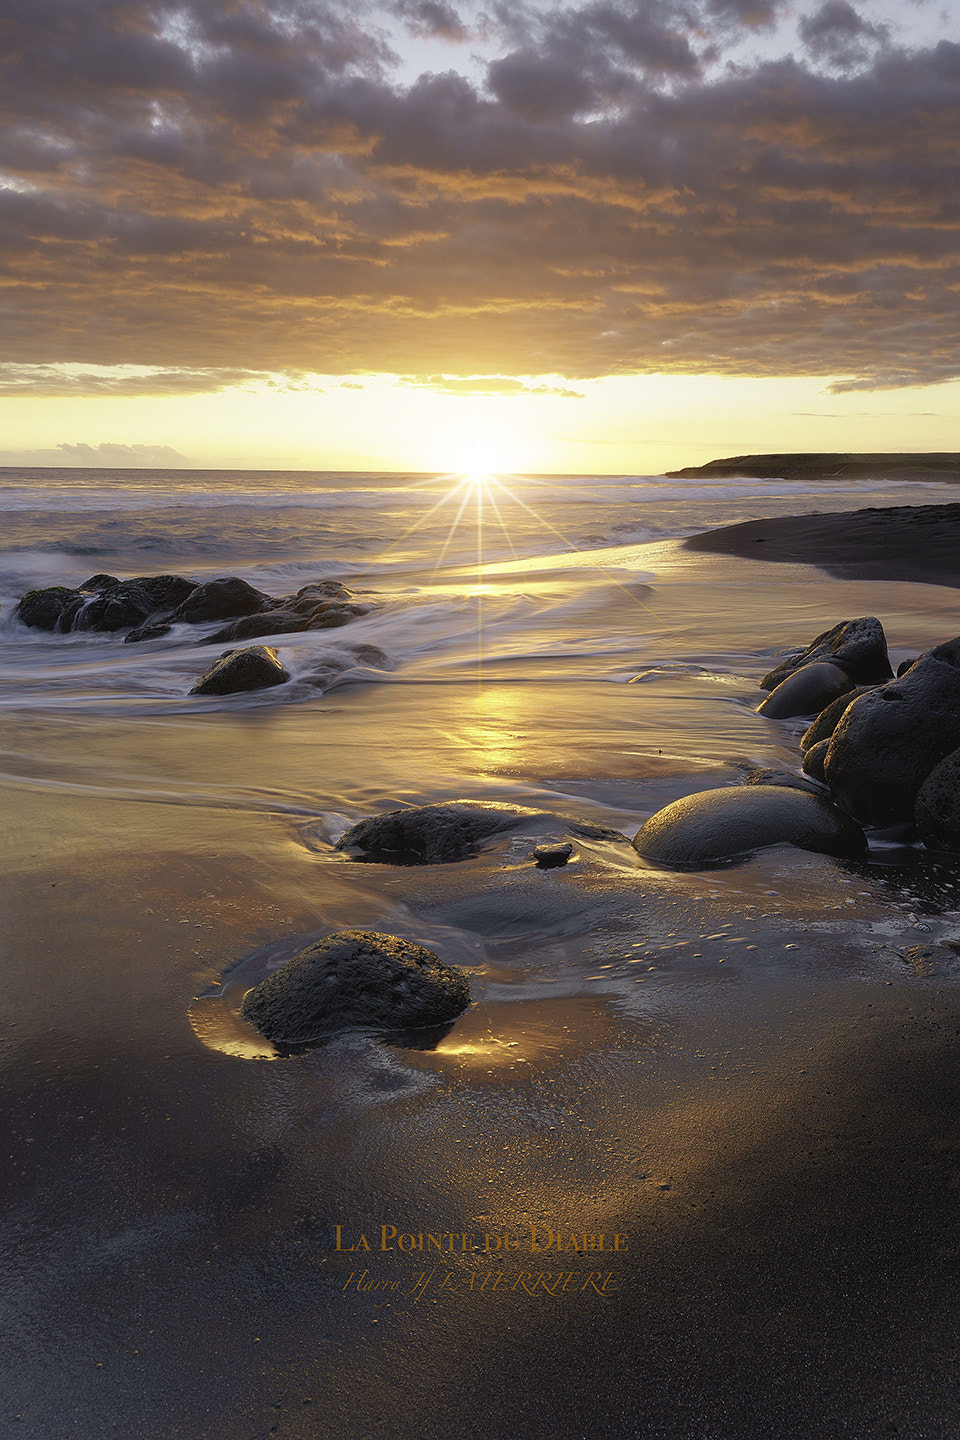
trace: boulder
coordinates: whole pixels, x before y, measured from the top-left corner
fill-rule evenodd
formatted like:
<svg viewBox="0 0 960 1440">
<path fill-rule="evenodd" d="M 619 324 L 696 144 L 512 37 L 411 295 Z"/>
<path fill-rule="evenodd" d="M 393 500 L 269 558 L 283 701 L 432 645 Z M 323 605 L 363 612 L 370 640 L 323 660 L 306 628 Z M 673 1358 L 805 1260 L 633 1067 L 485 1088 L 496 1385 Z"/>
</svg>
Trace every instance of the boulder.
<svg viewBox="0 0 960 1440">
<path fill-rule="evenodd" d="M 845 670 L 856 684 L 874 684 L 892 678 L 885 637 L 880 621 L 874 617 L 863 617 L 841 623 L 818 636 L 801 652 L 785 660 L 761 680 L 760 689 L 773 690 L 794 671 L 814 661 L 827 661 Z"/>
<path fill-rule="evenodd" d="M 276 650 L 272 647 L 257 646 L 224 651 L 189 691 L 189 695 L 222 695 L 256 690 L 281 684 L 289 680 L 290 676 L 281 663 Z"/>
<path fill-rule="evenodd" d="M 808 747 L 804 754 L 802 767 L 805 774 L 825 785 L 824 766 L 830 743 L 830 737 L 828 736 Z"/>
<path fill-rule="evenodd" d="M 913 812 L 919 837 L 928 848 L 960 853 L 960 747 L 950 752 L 929 772 L 919 791 Z"/>
<path fill-rule="evenodd" d="M 668 868 L 699 869 L 733 861 L 761 847 L 787 842 L 803 850 L 833 855 L 857 854 L 867 847 L 862 828 L 825 799 L 795 789 L 776 786 L 745 786 L 710 790 L 679 799 L 654 815 L 640 828 L 632 844 L 644 859 Z"/>
<path fill-rule="evenodd" d="M 790 771 L 771 768 L 755 768 L 744 775 L 743 782 L 747 786 L 765 785 L 796 789 L 821 796 L 824 792 L 823 786 Z"/>
<path fill-rule="evenodd" d="M 459 860 L 477 853 L 482 840 L 512 828 L 524 820 L 536 817 L 539 813 L 528 808 L 473 801 L 458 801 L 392 811 L 360 822 L 347 831 L 336 844 L 338 850 L 360 850 L 368 859 L 389 863 L 409 865 L 443 863 Z"/>
<path fill-rule="evenodd" d="M 306 628 L 310 630 L 333 628 L 344 625 L 356 617 L 369 613 L 370 606 L 349 602 L 329 602 L 316 607 L 310 614 Z"/>
<path fill-rule="evenodd" d="M 926 653 L 901 677 L 860 695 L 846 710 L 832 735 L 824 766 L 824 776 L 839 804 L 863 822 L 874 825 L 887 825 L 910 820 L 921 787 L 928 774 L 955 748 L 960 737 L 960 641 L 952 641 Z"/>
<path fill-rule="evenodd" d="M 348 600 L 351 596 L 351 592 L 339 582 L 334 580 L 325 580 L 304 586 L 292 597 L 285 597 L 281 603 L 286 608 L 294 609 L 303 614 L 308 614 L 319 605 L 334 599 Z"/>
<path fill-rule="evenodd" d="M 148 623 L 130 630 L 124 638 L 125 643 L 136 643 L 162 637 L 169 633 L 173 627 L 168 623 Z"/>
<path fill-rule="evenodd" d="M 64 612 L 74 613 L 82 605 L 85 597 L 78 590 L 60 586 L 31 589 L 22 596 L 15 608 L 14 614 L 24 625 L 51 632 L 56 630 Z"/>
<path fill-rule="evenodd" d="M 163 574 L 156 576 L 136 576 L 130 583 L 137 585 L 148 594 L 156 609 L 171 609 L 183 603 L 198 587 L 198 581 L 177 575 Z"/>
<path fill-rule="evenodd" d="M 234 621 L 214 634 L 201 639 L 198 644 L 222 643 L 234 640 L 254 638 L 266 635 L 291 633 L 305 629 L 307 625 L 307 617 L 290 609 L 276 609 L 246 616 Z"/>
<path fill-rule="evenodd" d="M 845 670 L 830 662 L 820 661 L 805 665 L 794 671 L 777 685 L 758 708 L 758 712 L 770 718 L 788 718 L 819 713 L 824 707 L 855 688 L 853 681 Z"/>
<path fill-rule="evenodd" d="M 196 586 L 168 618 L 174 622 L 199 623 L 212 620 L 230 619 L 260 612 L 271 598 L 238 577 L 223 577 Z"/>
<path fill-rule="evenodd" d="M 108 587 L 104 585 L 92 599 L 87 599 L 71 618 L 71 628 L 80 631 L 93 630 L 114 632 L 124 628 L 142 625 L 157 607 L 149 595 L 137 582 L 127 581 Z"/>
<path fill-rule="evenodd" d="M 823 709 L 804 733 L 800 740 L 801 751 L 805 752 L 822 739 L 828 739 L 833 733 L 842 715 L 861 691 L 852 690 L 841 695 Z"/>
<path fill-rule="evenodd" d="M 305 949 L 245 995 L 240 1012 L 259 1032 L 279 1045 L 302 1045 L 336 1033 L 350 1030 L 399 1031 L 446 1024 L 464 1011 L 471 999 L 468 977 L 459 969 L 445 965 L 432 951 L 399 937 L 357 930 L 339 931 Z"/>
</svg>

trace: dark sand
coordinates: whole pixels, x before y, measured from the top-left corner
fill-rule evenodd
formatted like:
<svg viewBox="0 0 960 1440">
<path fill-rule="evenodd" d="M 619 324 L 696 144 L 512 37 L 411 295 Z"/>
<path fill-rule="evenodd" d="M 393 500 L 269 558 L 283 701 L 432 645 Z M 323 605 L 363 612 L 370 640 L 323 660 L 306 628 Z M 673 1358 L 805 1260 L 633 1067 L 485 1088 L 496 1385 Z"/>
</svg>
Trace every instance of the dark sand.
<svg viewBox="0 0 960 1440">
<path fill-rule="evenodd" d="M 398 870 L 349 862 L 323 839 L 324 818 L 469 793 L 477 765 L 475 692 L 440 683 L 362 685 L 315 703 L 273 711 L 127 719 L 78 714 L 5 717 L 0 1077 L 5 1118 L 0 1278 L 4 1325 L 0 1434 L 40 1440 L 564 1440 L 956 1440 L 960 1422 L 960 957 L 941 941 L 960 935 L 956 867 L 909 854 L 871 865 L 776 849 L 727 871 L 685 876 L 640 870 L 583 843 L 569 866 L 540 873 L 508 842 L 460 865 Z M 674 625 L 649 664 L 742 633 L 744 675 L 649 677 L 637 684 L 523 683 L 493 669 L 484 712 L 485 773 L 491 792 L 568 811 L 576 794 L 611 797 L 600 817 L 621 826 L 684 792 L 733 779 L 732 762 L 796 749 L 791 729 L 757 717 L 754 683 L 776 648 L 847 614 L 881 612 L 907 653 L 948 632 L 954 597 L 924 587 L 859 585 L 673 550 L 644 610 Z M 250 1060 L 242 1045 L 211 1045 L 231 983 L 240 994 L 278 947 L 299 948 L 319 931 L 359 924 L 417 938 L 454 963 L 472 963 L 467 933 L 477 937 L 476 1006 L 429 1050 L 353 1035 L 295 1060 Z M 480 1249 L 442 1254 L 377 1250 L 381 1223 L 408 1234 L 467 1235 Z M 530 1225 L 605 1237 L 603 1252 L 530 1253 Z M 483 1235 L 517 1237 L 516 1250 L 483 1252 Z M 337 1224 L 347 1245 L 367 1234 L 371 1253 L 336 1250 Z M 362 1275 L 396 1289 L 356 1289 Z"/>
<path fill-rule="evenodd" d="M 816 566 L 839 578 L 854 580 L 900 580 L 955 587 L 960 586 L 960 503 L 905 507 L 871 508 L 849 512 L 790 516 L 750 521 L 692 536 L 684 542 L 685 549 L 739 556 L 753 560 L 802 563 Z"/>
</svg>

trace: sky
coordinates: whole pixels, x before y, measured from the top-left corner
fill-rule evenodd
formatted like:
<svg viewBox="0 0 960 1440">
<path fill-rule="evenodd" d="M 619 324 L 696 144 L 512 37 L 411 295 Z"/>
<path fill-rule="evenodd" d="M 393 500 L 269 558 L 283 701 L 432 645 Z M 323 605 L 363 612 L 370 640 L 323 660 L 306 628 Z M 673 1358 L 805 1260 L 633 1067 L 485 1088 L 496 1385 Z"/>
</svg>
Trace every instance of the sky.
<svg viewBox="0 0 960 1440">
<path fill-rule="evenodd" d="M 652 473 L 729 454 L 794 450 L 960 450 L 960 23 L 939 0 L 587 0 L 0 0 L 0 464 Z"/>
</svg>

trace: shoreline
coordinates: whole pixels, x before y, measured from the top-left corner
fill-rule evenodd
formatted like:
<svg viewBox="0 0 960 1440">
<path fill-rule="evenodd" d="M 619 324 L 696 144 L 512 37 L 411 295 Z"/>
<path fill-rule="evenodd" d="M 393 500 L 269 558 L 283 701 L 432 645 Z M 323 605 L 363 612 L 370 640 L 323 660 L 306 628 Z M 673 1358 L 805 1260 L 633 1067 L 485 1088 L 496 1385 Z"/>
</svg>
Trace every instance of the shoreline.
<svg viewBox="0 0 960 1440">
<path fill-rule="evenodd" d="M 681 541 L 683 549 L 782 563 L 789 562 L 813 565 L 843 580 L 895 580 L 960 588 L 960 503 L 886 508 L 757 519 L 692 535 Z"/>
</svg>

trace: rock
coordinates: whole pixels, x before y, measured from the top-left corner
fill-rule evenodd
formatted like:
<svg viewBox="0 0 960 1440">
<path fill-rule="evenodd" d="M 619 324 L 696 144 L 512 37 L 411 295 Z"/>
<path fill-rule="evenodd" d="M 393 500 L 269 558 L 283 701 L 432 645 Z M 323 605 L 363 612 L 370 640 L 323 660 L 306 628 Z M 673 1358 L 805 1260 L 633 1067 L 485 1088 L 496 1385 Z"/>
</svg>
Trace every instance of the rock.
<svg viewBox="0 0 960 1440">
<path fill-rule="evenodd" d="M 830 704 L 825 707 L 804 733 L 800 741 L 800 749 L 805 752 L 821 740 L 830 737 L 848 707 L 862 691 L 853 690 L 839 696 Z"/>
<path fill-rule="evenodd" d="M 65 610 L 70 610 L 72 614 L 82 605 L 84 598 L 80 591 L 61 586 L 28 590 L 21 598 L 15 608 L 14 614 L 24 625 L 51 632 L 55 630 Z"/>
<path fill-rule="evenodd" d="M 830 743 L 829 736 L 808 747 L 804 755 L 803 764 L 803 769 L 806 774 L 825 785 L 826 783 L 824 771 L 825 762 Z"/>
<path fill-rule="evenodd" d="M 255 690 L 278 685 L 291 679 L 280 661 L 276 650 L 272 647 L 256 646 L 238 650 L 224 651 L 189 691 L 189 695 L 222 695 Z"/>
<path fill-rule="evenodd" d="M 82 583 L 78 588 L 83 591 L 97 591 L 113 589 L 122 583 L 119 578 L 102 572 L 99 572 Z"/>
<path fill-rule="evenodd" d="M 759 848 L 787 842 L 801 849 L 833 855 L 856 854 L 867 847 L 862 828 L 825 799 L 797 790 L 776 786 L 742 786 L 704 791 L 675 801 L 649 819 L 634 837 L 633 846 L 643 858 L 669 868 L 703 868 L 731 861 Z"/>
<path fill-rule="evenodd" d="M 140 626 L 128 632 L 124 639 L 125 643 L 136 643 L 162 637 L 170 632 L 173 627 L 168 623 L 153 623 Z"/>
<path fill-rule="evenodd" d="M 333 602 L 323 604 L 311 612 L 306 628 L 310 630 L 333 628 L 341 626 L 358 616 L 368 613 L 371 607 L 362 604 Z"/>
<path fill-rule="evenodd" d="M 337 841 L 337 850 L 359 849 L 368 858 L 382 862 L 407 865 L 445 863 L 462 859 L 477 853 L 482 840 L 511 828 L 526 819 L 537 816 L 538 812 L 518 806 L 505 806 L 473 801 L 458 801 L 393 811 L 359 822 Z"/>
<path fill-rule="evenodd" d="M 377 669 L 391 670 L 395 668 L 395 664 L 379 646 L 371 643 L 361 643 L 348 647 L 358 662 Z"/>
<path fill-rule="evenodd" d="M 931 849 L 960 853 L 960 749 L 955 749 L 942 759 L 929 773 L 921 786 L 915 803 L 914 814 L 918 834 L 925 845 Z"/>
<path fill-rule="evenodd" d="M 304 615 L 288 609 L 277 609 L 243 617 L 234 621 L 214 634 L 201 639 L 197 644 L 222 643 L 240 639 L 246 639 L 275 634 L 293 633 L 305 629 L 307 625 L 307 619 Z"/>
<path fill-rule="evenodd" d="M 748 786 L 764 785 L 796 789 L 822 796 L 824 787 L 789 771 L 770 768 L 755 768 L 744 776 L 743 783 Z"/>
<path fill-rule="evenodd" d="M 847 709 L 833 733 L 825 761 L 824 776 L 839 804 L 866 824 L 887 825 L 911 819 L 921 785 L 933 768 L 955 748 L 960 734 L 960 641 L 955 640 L 927 652 L 901 677 L 858 696 Z"/>
<path fill-rule="evenodd" d="M 260 612 L 271 598 L 238 577 L 224 577 L 195 586 L 169 618 L 172 622 L 200 623 L 211 620 L 230 619 Z"/>
<path fill-rule="evenodd" d="M 892 678 L 884 633 L 879 620 L 874 617 L 863 617 L 841 623 L 816 637 L 804 650 L 782 662 L 760 682 L 760 689 L 773 690 L 794 671 L 814 661 L 829 661 L 847 672 L 856 684 L 873 684 Z"/>
<path fill-rule="evenodd" d="M 833 663 L 822 661 L 805 665 L 794 671 L 778 684 L 758 708 L 758 712 L 770 718 L 786 718 L 817 713 L 834 700 L 855 688 L 854 683 L 846 671 Z"/>
<path fill-rule="evenodd" d="M 93 599 L 87 599 L 71 618 L 71 629 L 81 631 L 94 630 L 112 632 L 128 627 L 141 625 L 156 610 L 156 605 L 144 589 L 136 582 L 129 581 L 102 587 Z"/>
<path fill-rule="evenodd" d="M 918 657 L 913 657 L 904 660 L 899 665 L 896 674 L 896 678 L 902 677 L 916 662 Z"/>
<path fill-rule="evenodd" d="M 445 1024 L 463 1012 L 471 1000 L 468 977 L 460 970 L 446 965 L 432 952 L 400 937 L 348 929 L 333 934 L 305 949 L 245 995 L 240 1012 L 259 1032 L 279 1045 L 301 1045 L 335 1033 L 352 1030 L 397 1031 Z"/>
<path fill-rule="evenodd" d="M 156 576 L 136 576 L 130 583 L 137 585 L 149 595 L 155 607 L 159 609 L 168 609 L 182 604 L 198 587 L 198 581 L 175 575 L 164 574 Z"/>
<path fill-rule="evenodd" d="M 532 852 L 538 868 L 544 869 L 555 868 L 566 865 L 573 851 L 573 846 L 569 843 L 558 843 L 552 844 L 546 843 L 537 845 Z"/>
<path fill-rule="evenodd" d="M 297 591 L 295 596 L 284 598 L 283 605 L 307 615 L 318 606 L 332 599 L 348 600 L 352 593 L 339 582 L 332 580 L 311 583 Z"/>
</svg>

